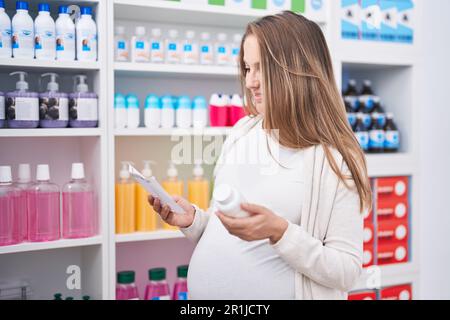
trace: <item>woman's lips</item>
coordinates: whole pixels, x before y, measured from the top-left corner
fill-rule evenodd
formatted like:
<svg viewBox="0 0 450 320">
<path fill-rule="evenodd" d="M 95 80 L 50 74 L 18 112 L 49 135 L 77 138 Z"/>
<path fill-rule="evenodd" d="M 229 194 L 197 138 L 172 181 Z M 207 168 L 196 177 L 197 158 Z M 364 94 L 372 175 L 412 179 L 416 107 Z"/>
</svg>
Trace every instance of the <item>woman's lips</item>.
<svg viewBox="0 0 450 320">
<path fill-rule="evenodd" d="M 256 94 L 256 96 L 254 93 L 253 97 L 256 102 L 260 103 L 262 100 L 262 96 L 260 94 Z"/>
</svg>

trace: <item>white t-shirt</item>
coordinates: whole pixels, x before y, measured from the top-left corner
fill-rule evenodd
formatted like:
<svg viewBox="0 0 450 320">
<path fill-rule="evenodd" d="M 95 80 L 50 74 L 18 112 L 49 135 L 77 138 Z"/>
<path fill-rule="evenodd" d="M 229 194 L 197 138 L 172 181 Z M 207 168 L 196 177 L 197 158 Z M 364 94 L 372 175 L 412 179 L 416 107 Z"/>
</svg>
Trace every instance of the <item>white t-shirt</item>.
<svg viewBox="0 0 450 320">
<path fill-rule="evenodd" d="M 221 300 L 232 299 L 244 300 L 255 299 L 294 299 L 295 287 L 295 272 L 276 252 L 271 246 L 268 239 L 259 241 L 247 242 L 229 234 L 214 212 L 212 203 L 209 212 L 211 214 L 206 228 L 191 258 L 188 277 L 189 299 L 217 299 Z M 234 143 L 230 143 L 233 133 L 227 140 L 216 168 L 215 185 L 226 183 L 237 189 L 247 202 L 265 206 L 278 215 L 294 223 L 299 224 L 303 194 L 303 163 L 304 152 L 282 147 L 262 129 L 262 118 L 248 120 L 256 125 Z"/>
</svg>

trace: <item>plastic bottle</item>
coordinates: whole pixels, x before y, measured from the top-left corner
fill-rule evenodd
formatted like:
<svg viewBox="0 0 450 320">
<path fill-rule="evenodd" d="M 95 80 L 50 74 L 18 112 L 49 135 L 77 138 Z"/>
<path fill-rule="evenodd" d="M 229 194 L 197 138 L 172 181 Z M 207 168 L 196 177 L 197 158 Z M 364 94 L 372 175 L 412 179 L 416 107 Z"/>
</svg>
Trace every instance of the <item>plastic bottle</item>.
<svg viewBox="0 0 450 320">
<path fill-rule="evenodd" d="M 128 40 L 125 35 L 125 27 L 121 26 L 117 26 L 115 29 L 115 37 L 114 42 L 115 54 L 114 56 L 116 61 L 122 62 L 129 61 L 130 55 L 129 41 Z"/>
<path fill-rule="evenodd" d="M 171 195 L 183 196 L 183 192 L 184 188 L 183 181 L 179 180 L 178 177 L 178 171 L 173 162 L 169 162 L 169 167 L 167 171 L 167 178 L 166 180 L 162 182 L 162 187 Z M 165 229 L 172 230 L 176 230 L 179 228 L 171 226 L 167 223 L 163 223 L 163 228 Z"/>
<path fill-rule="evenodd" d="M 95 196 L 92 186 L 85 180 L 84 163 L 72 163 L 71 181 L 64 186 L 62 192 L 63 216 L 62 225 L 63 223 L 63 238 L 82 238 L 91 237 L 97 234 L 97 211 L 95 205 Z"/>
<path fill-rule="evenodd" d="M 176 126 L 179 128 L 185 128 L 183 129 L 190 128 L 192 125 L 192 104 L 190 98 L 187 96 L 181 96 L 178 100 L 178 106 L 176 110 Z"/>
<path fill-rule="evenodd" d="M 29 241 L 36 242 L 58 240 L 60 237 L 60 191 L 58 186 L 50 182 L 49 166 L 46 164 L 37 165 L 36 183 L 32 185 L 28 192 L 28 211 L 29 209 L 28 235 Z"/>
<path fill-rule="evenodd" d="M 170 300 L 170 291 L 169 286 L 166 280 L 166 268 L 155 268 L 148 271 L 149 277 L 150 282 L 147 284 L 146 289 L 145 296 L 145 300 Z"/>
<path fill-rule="evenodd" d="M 0 246 L 16 244 L 21 242 L 20 222 L 17 216 L 17 211 L 16 207 L 20 191 L 12 183 L 11 166 L 0 166 Z"/>
<path fill-rule="evenodd" d="M 117 273 L 116 297 L 116 300 L 139 300 L 138 288 L 135 283 L 135 271 L 122 271 Z"/>
<path fill-rule="evenodd" d="M 359 97 L 360 110 L 364 113 L 371 113 L 375 107 L 375 103 L 374 99 L 376 98 L 372 89 L 372 83 L 370 80 L 366 80 L 363 82 L 363 86 Z"/>
<path fill-rule="evenodd" d="M 228 122 L 228 109 L 227 107 L 228 103 L 228 99 L 225 95 L 219 94 L 214 93 L 210 99 L 209 105 L 210 125 L 213 127 L 223 127 L 227 126 Z"/>
<path fill-rule="evenodd" d="M 81 7 L 81 17 L 77 20 L 76 25 L 77 52 L 77 60 L 82 61 L 97 61 L 97 28 L 96 24 L 92 18 L 92 8 L 88 7 Z"/>
<path fill-rule="evenodd" d="M 358 94 L 356 84 L 357 86 L 356 80 L 352 79 L 350 79 L 346 90 L 343 95 L 344 97 L 344 102 L 347 110 L 357 113 L 358 112 L 360 108 L 359 103 L 359 96 Z"/>
<path fill-rule="evenodd" d="M 116 233 L 121 234 L 134 232 L 136 230 L 135 223 L 135 202 L 136 186 L 134 182 L 130 179 L 130 175 L 128 169 L 128 162 L 122 162 L 122 168 L 119 174 L 119 180 L 116 184 L 115 188 L 115 192 L 116 198 L 115 197 L 116 217 Z"/>
<path fill-rule="evenodd" d="M 193 105 L 193 127 L 196 128 L 204 128 L 207 126 L 208 120 L 208 110 L 207 103 L 205 98 L 201 96 L 198 96 L 194 98 Z"/>
<path fill-rule="evenodd" d="M 241 46 L 242 36 L 241 34 L 234 34 L 233 37 L 233 41 L 231 47 L 231 54 L 230 65 L 234 66 L 238 66 L 239 62 L 240 46 Z"/>
<path fill-rule="evenodd" d="M 230 95 L 231 101 L 231 103 L 229 109 L 228 115 L 229 117 L 228 126 L 233 126 L 242 118 L 246 115 L 243 102 L 239 94 L 235 94 L 231 96 Z"/>
<path fill-rule="evenodd" d="M 59 15 L 55 22 L 56 30 L 56 59 L 62 61 L 74 61 L 76 56 L 75 33 L 75 25 L 69 15 L 69 10 L 68 6 L 63 6 L 59 6 Z"/>
<path fill-rule="evenodd" d="M 12 53 L 11 40 L 12 32 L 11 19 L 5 11 L 4 0 L 0 0 L 0 58 L 12 58 Z"/>
<path fill-rule="evenodd" d="M 157 229 L 158 225 L 158 219 L 159 215 L 153 210 L 148 201 L 148 193 L 140 184 L 136 184 L 136 230 L 144 232 L 147 231 L 153 231 Z M 143 161 L 144 165 L 142 172 L 141 172 L 144 177 L 148 179 L 152 177 L 153 173 L 151 169 L 151 164 L 155 164 L 155 162 L 148 160 Z"/>
<path fill-rule="evenodd" d="M 210 41 L 210 34 L 207 32 L 203 32 L 201 33 L 200 52 L 200 64 L 205 65 L 212 65 L 214 62 L 214 51 L 212 45 Z"/>
<path fill-rule="evenodd" d="M 221 66 L 229 65 L 231 60 L 231 56 L 230 47 L 227 42 L 227 35 L 224 33 L 219 33 L 217 36 L 217 41 L 215 45 L 215 55 L 216 59 L 215 63 L 218 65 L 223 65 Z"/>
<path fill-rule="evenodd" d="M 369 134 L 364 124 L 363 123 L 363 114 L 358 112 L 357 116 L 357 120 L 354 131 L 358 141 L 363 151 L 367 152 L 369 149 Z"/>
<path fill-rule="evenodd" d="M 178 266 L 177 269 L 177 279 L 175 283 L 173 293 L 172 300 L 188 300 L 188 290 L 187 283 L 188 265 L 184 265 L 182 266 Z"/>
<path fill-rule="evenodd" d="M 127 112 L 126 101 L 125 96 L 119 93 L 116 93 L 114 99 L 115 123 L 115 128 L 121 129 L 126 127 L 127 125 Z"/>
<path fill-rule="evenodd" d="M 188 198 L 189 202 L 196 205 L 203 210 L 207 210 L 209 207 L 209 183 L 204 177 L 204 171 L 201 164 L 201 161 L 196 161 L 193 171 L 193 177 L 188 183 Z"/>
<path fill-rule="evenodd" d="M 385 137 L 385 133 L 384 129 L 381 125 L 378 120 L 379 114 L 374 112 L 373 114 L 372 112 L 372 126 L 369 131 L 369 151 L 372 153 L 382 153 L 384 150 Z"/>
<path fill-rule="evenodd" d="M 175 124 L 175 105 L 172 97 L 170 96 L 163 96 L 161 99 L 161 127 L 167 129 L 173 128 Z"/>
<path fill-rule="evenodd" d="M 69 95 L 69 126 L 79 128 L 90 128 L 98 126 L 98 97 L 96 93 L 90 92 L 88 86 L 86 82 L 88 76 L 82 75 L 76 75 L 74 78 L 74 83 L 76 88 L 74 93 Z M 80 82 L 77 84 L 77 80 Z"/>
<path fill-rule="evenodd" d="M 139 101 L 137 96 L 133 94 L 130 94 L 126 96 L 127 111 L 127 128 L 139 128 L 140 116 Z"/>
<path fill-rule="evenodd" d="M 38 93 L 28 91 L 28 83 L 24 80 L 28 73 L 20 71 L 10 73 L 11 76 L 18 74 L 19 76 L 19 80 L 16 84 L 16 91 L 10 92 L 6 94 L 6 116 L 9 128 L 36 128 L 39 124 L 39 102 Z"/>
<path fill-rule="evenodd" d="M 245 202 L 245 200 L 241 194 L 237 190 L 226 184 L 222 184 L 214 188 L 213 195 L 213 200 L 214 198 L 216 209 L 229 216 L 237 218 L 248 217 L 248 213 L 242 210 L 240 206 L 242 202 Z"/>
<path fill-rule="evenodd" d="M 34 25 L 33 20 L 28 12 L 28 2 L 22 1 L 16 1 L 16 8 L 17 12 L 14 16 L 12 20 L 12 43 L 13 57 L 18 58 L 33 59 L 35 55 L 34 54 Z"/>
<path fill-rule="evenodd" d="M 6 123 L 5 106 L 5 97 L 4 93 L 0 91 L 0 128 L 4 128 Z"/>
<path fill-rule="evenodd" d="M 64 300 L 62 298 L 62 294 L 60 293 L 55 293 L 54 295 L 54 299 L 52 300 Z"/>
<path fill-rule="evenodd" d="M 161 107 L 159 98 L 155 95 L 151 94 L 146 97 L 144 117 L 145 126 L 146 128 L 155 129 L 159 128 L 161 124 Z"/>
<path fill-rule="evenodd" d="M 375 97 L 374 100 L 374 104 L 375 106 L 373 110 L 373 113 L 377 113 L 378 115 L 378 116 L 377 120 L 380 126 L 384 128 L 386 124 L 386 114 L 384 109 L 382 108 L 380 99 L 379 97 Z"/>
<path fill-rule="evenodd" d="M 186 64 L 198 64 L 199 62 L 199 53 L 198 44 L 196 40 L 195 42 L 195 31 L 191 30 L 187 30 L 186 33 L 186 39 L 183 45 L 183 63 Z"/>
<path fill-rule="evenodd" d="M 39 126 L 45 128 L 64 128 L 68 126 L 69 122 L 69 106 L 68 94 L 59 92 L 59 85 L 56 81 L 57 74 L 53 73 L 46 73 L 40 76 L 43 77 L 50 76 L 50 82 L 48 82 L 47 89 L 48 91 L 39 94 L 39 115 L 40 119 Z"/>
<path fill-rule="evenodd" d="M 50 15 L 50 8 L 49 4 L 45 3 L 41 3 L 38 5 L 39 13 L 35 20 L 34 26 L 35 28 L 35 55 L 36 59 L 41 60 L 56 60 L 56 30 L 55 23 L 53 19 Z"/>
<path fill-rule="evenodd" d="M 400 141 L 399 132 L 397 127 L 394 121 L 394 117 L 392 113 L 387 113 L 386 116 L 387 119 L 386 124 L 384 128 L 385 132 L 385 137 L 384 150 L 387 154 L 388 153 L 398 152 L 400 145 Z"/>
<path fill-rule="evenodd" d="M 161 39 L 161 29 L 159 28 L 153 28 L 151 32 L 152 38 L 151 36 L 150 57 L 151 62 L 156 63 L 163 63 L 164 61 L 164 46 Z"/>
<path fill-rule="evenodd" d="M 150 52 L 149 43 L 146 36 L 146 30 L 144 26 L 137 26 L 135 30 L 135 35 L 132 39 L 132 61 L 135 62 L 149 62 L 150 60 Z"/>
<path fill-rule="evenodd" d="M 18 173 L 18 178 L 14 186 L 20 190 L 19 201 L 17 207 L 18 212 L 16 216 L 18 217 L 20 221 L 21 239 L 24 241 L 28 240 L 28 219 L 27 194 L 32 185 L 31 180 L 31 175 L 30 164 L 19 164 Z"/>
<path fill-rule="evenodd" d="M 166 63 L 169 63 L 176 64 L 181 62 L 181 52 L 178 40 L 178 31 L 174 29 L 170 29 L 172 30 L 169 30 L 169 36 L 166 40 L 165 50 L 166 54 Z"/>
</svg>

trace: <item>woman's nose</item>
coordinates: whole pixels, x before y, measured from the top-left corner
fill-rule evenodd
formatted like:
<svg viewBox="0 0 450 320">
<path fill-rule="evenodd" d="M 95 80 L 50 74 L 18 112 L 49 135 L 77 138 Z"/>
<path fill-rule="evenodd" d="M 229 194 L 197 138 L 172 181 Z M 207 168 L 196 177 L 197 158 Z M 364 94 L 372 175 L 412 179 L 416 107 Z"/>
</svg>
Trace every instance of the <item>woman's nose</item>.
<svg viewBox="0 0 450 320">
<path fill-rule="evenodd" d="M 246 87 L 249 89 L 255 89 L 259 87 L 260 83 L 259 79 L 253 75 L 248 74 L 246 78 Z"/>
</svg>

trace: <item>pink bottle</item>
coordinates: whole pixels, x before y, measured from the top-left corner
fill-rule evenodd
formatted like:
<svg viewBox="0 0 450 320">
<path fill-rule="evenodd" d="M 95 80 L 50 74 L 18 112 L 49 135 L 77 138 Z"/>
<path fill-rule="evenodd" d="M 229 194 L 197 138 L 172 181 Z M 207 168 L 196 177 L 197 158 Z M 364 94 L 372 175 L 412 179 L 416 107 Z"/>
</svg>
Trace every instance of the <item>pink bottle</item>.
<svg viewBox="0 0 450 320">
<path fill-rule="evenodd" d="M 59 188 L 57 185 L 50 182 L 49 165 L 38 165 L 36 177 L 37 182 L 33 184 L 28 192 L 28 211 L 29 215 L 28 224 L 28 237 L 30 242 L 38 242 L 58 240 L 60 237 L 60 195 Z"/>
<path fill-rule="evenodd" d="M 166 268 L 155 268 L 149 270 L 149 278 L 150 282 L 147 284 L 146 289 L 145 296 L 145 300 L 170 300 L 170 291 L 169 286 L 166 280 Z"/>
<path fill-rule="evenodd" d="M 188 300 L 187 276 L 188 270 L 188 266 L 186 265 L 182 265 L 184 266 L 178 266 L 177 269 L 177 275 L 178 277 L 174 286 L 172 300 Z"/>
<path fill-rule="evenodd" d="M 21 242 L 20 226 L 16 206 L 18 202 L 18 198 L 20 194 L 20 190 L 13 186 L 12 181 L 11 166 L 0 166 L 0 246 L 16 244 Z"/>
<path fill-rule="evenodd" d="M 139 300 L 139 296 L 137 287 L 135 284 L 135 271 L 121 271 L 123 272 L 118 272 L 117 276 L 116 293 L 116 300 Z"/>
<path fill-rule="evenodd" d="M 31 172 L 29 164 L 20 164 L 18 170 L 18 179 L 15 184 L 16 188 L 20 189 L 20 194 L 18 198 L 18 205 L 15 207 L 18 211 L 19 222 L 21 231 L 21 235 L 22 241 L 28 241 L 28 217 L 27 196 L 28 192 L 32 185 L 31 180 Z"/>
<path fill-rule="evenodd" d="M 62 222 L 63 226 L 62 238 L 80 238 L 91 237 L 97 234 L 97 211 L 95 207 L 94 192 L 90 184 L 85 181 L 84 167 L 82 163 L 73 163 L 71 175 L 72 180 L 64 186 L 62 191 L 63 205 L 63 218 Z"/>
<path fill-rule="evenodd" d="M 231 104 L 229 108 L 229 119 L 228 126 L 233 126 L 242 118 L 246 115 L 242 99 L 241 98 L 238 94 L 234 94 L 231 98 Z"/>
<path fill-rule="evenodd" d="M 211 127 L 223 127 L 227 126 L 228 120 L 228 97 L 225 95 L 213 94 L 210 99 L 209 106 L 210 123 Z"/>
</svg>

